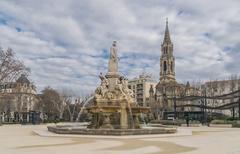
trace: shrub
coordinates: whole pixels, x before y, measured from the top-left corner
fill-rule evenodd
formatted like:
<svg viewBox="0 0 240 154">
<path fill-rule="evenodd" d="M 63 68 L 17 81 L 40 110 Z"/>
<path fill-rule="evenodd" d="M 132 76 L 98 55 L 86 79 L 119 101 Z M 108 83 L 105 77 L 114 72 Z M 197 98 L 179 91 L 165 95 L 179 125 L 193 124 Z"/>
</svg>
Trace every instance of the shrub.
<svg viewBox="0 0 240 154">
<path fill-rule="evenodd" d="M 59 119 L 53 119 L 55 120 L 49 119 L 45 119 L 44 118 L 43 123 L 58 123 L 62 121 Z"/>
<path fill-rule="evenodd" d="M 191 124 L 200 124 L 200 121 L 194 120 L 189 122 Z"/>
<path fill-rule="evenodd" d="M 181 126 L 181 124 L 186 123 L 185 120 L 152 120 L 151 123 L 158 124 L 166 125 L 170 125 Z"/>
<path fill-rule="evenodd" d="M 234 120 L 213 120 L 212 119 L 211 124 L 230 124 L 234 125 L 235 124 L 239 124 L 240 126 L 240 121 Z"/>
<path fill-rule="evenodd" d="M 238 120 L 237 122 L 232 124 L 232 127 L 240 128 L 240 122 Z"/>
</svg>

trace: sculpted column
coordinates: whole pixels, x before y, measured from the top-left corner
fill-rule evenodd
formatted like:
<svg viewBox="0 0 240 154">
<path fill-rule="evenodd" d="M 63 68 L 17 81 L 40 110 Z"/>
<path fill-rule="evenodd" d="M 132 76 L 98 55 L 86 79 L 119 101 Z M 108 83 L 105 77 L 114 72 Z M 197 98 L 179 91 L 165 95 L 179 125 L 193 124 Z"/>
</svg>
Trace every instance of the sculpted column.
<svg viewBox="0 0 240 154">
<path fill-rule="evenodd" d="M 128 121 L 127 106 L 127 101 L 124 101 L 120 103 L 121 110 L 120 113 L 120 128 L 123 129 L 127 129 L 128 127 Z"/>
<path fill-rule="evenodd" d="M 118 59 L 117 50 L 118 52 L 117 47 L 117 42 L 115 41 L 113 41 L 112 47 L 110 49 L 110 56 L 108 66 L 108 72 L 106 76 L 108 78 L 109 82 L 109 90 L 112 91 L 113 91 L 116 86 L 119 76 L 118 71 Z"/>
<path fill-rule="evenodd" d="M 110 49 L 110 56 L 108 66 L 108 73 L 112 74 L 110 73 L 114 74 L 118 72 L 118 62 L 117 47 L 117 42 L 115 41 L 113 41 L 112 47 Z"/>
</svg>

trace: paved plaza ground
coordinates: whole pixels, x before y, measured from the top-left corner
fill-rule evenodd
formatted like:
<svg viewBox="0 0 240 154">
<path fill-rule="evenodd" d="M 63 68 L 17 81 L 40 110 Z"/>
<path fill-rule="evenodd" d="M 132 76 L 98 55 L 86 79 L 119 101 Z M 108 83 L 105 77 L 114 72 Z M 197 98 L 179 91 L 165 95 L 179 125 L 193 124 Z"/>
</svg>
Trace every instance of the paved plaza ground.
<svg viewBox="0 0 240 154">
<path fill-rule="evenodd" d="M 74 136 L 59 136 L 49 135 L 46 129 L 46 125 L 34 125 L 36 126 L 28 125 L 23 126 L 21 125 L 5 125 L 0 127 L 0 154 L 129 154 L 180 154 L 178 153 L 185 154 L 240 154 L 240 129 L 232 128 L 210 128 L 206 127 L 186 128 L 182 127 L 178 129 L 181 132 L 192 132 L 192 135 L 186 134 L 164 136 L 158 135 L 136 136 L 108 138 L 100 137 Z M 47 133 L 43 137 L 35 132 L 42 132 L 42 134 Z"/>
</svg>

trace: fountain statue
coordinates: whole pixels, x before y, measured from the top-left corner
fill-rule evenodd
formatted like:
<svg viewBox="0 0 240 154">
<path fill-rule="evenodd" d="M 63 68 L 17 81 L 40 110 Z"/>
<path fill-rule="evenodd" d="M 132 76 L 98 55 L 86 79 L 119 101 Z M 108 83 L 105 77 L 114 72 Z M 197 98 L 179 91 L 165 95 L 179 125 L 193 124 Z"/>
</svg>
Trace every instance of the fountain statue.
<svg viewBox="0 0 240 154">
<path fill-rule="evenodd" d="M 72 126 L 68 125 L 58 126 L 48 126 L 48 130 L 55 133 L 64 134 L 74 134 L 97 135 L 126 135 L 149 134 L 176 133 L 176 129 L 163 127 L 164 128 L 141 128 L 139 121 L 139 117 L 150 112 L 150 108 L 146 107 L 138 106 L 134 99 L 134 95 L 132 90 L 128 86 L 128 82 L 127 78 L 121 75 L 118 71 L 118 52 L 117 43 L 118 42 L 114 41 L 110 49 L 110 53 L 108 65 L 108 71 L 106 74 L 100 73 L 99 77 L 101 81 L 100 85 L 96 88 L 94 96 L 87 100 L 78 116 L 78 120 L 83 110 L 87 110 L 92 116 L 90 124 L 85 128 L 83 128 L 77 124 Z M 87 105 L 87 102 L 93 102 L 89 105 Z"/>
<path fill-rule="evenodd" d="M 94 105 L 88 108 L 88 111 L 93 114 L 92 122 L 89 128 L 109 128 L 107 129 L 118 128 L 124 129 L 131 128 L 139 128 L 139 122 L 138 118 L 140 113 L 147 113 L 150 111 L 148 107 L 140 107 L 135 104 L 138 104 L 134 102 L 133 94 L 132 90 L 128 88 L 128 80 L 123 76 L 119 75 L 118 68 L 118 59 L 117 53 L 118 55 L 117 43 L 118 42 L 114 41 L 110 50 L 110 55 L 108 65 L 108 71 L 106 75 L 100 73 L 99 77 L 101 81 L 100 86 L 96 88 L 94 101 Z"/>
<path fill-rule="evenodd" d="M 115 41 L 113 41 L 112 47 L 110 49 L 110 55 L 108 67 L 108 72 L 117 73 L 118 71 L 118 62 L 117 47 L 117 42 Z"/>
</svg>

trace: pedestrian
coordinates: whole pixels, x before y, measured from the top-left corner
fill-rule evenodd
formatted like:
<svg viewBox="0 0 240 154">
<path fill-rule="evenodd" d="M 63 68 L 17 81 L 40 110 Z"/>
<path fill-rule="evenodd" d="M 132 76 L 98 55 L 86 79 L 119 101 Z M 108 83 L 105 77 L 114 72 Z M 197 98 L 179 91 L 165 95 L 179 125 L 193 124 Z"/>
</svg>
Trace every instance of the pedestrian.
<svg viewBox="0 0 240 154">
<path fill-rule="evenodd" d="M 189 126 L 189 116 L 186 116 L 186 122 L 188 128 Z"/>
</svg>

